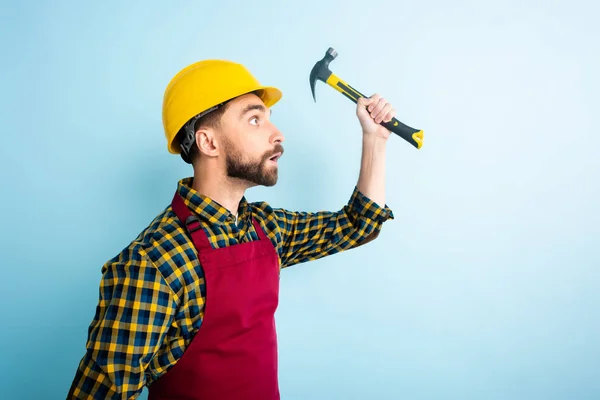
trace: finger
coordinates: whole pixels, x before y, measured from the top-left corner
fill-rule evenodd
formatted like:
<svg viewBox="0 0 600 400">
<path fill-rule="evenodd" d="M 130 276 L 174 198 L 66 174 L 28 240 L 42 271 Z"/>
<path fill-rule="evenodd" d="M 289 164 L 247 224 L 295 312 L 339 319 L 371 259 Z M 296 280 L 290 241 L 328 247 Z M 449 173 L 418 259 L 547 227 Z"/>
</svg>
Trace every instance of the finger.
<svg viewBox="0 0 600 400">
<path fill-rule="evenodd" d="M 369 110 L 370 116 L 374 119 L 381 110 L 381 108 L 384 106 L 381 104 L 383 99 L 380 97 L 377 102 L 370 105 Z"/>
<path fill-rule="evenodd" d="M 385 115 L 387 104 L 388 104 L 385 99 L 381 98 L 380 98 L 379 102 L 378 102 L 373 111 L 371 114 L 372 118 L 377 121 Z"/>
<path fill-rule="evenodd" d="M 382 121 L 385 122 L 390 122 L 396 115 L 396 110 L 390 105 L 390 106 L 385 112 L 381 118 Z"/>
<path fill-rule="evenodd" d="M 385 105 L 375 120 L 378 123 L 380 123 L 387 118 L 388 115 L 392 108 L 391 104 L 387 103 Z"/>
<path fill-rule="evenodd" d="M 375 94 L 370 97 L 369 98 L 369 102 L 367 103 L 369 106 L 368 108 L 369 112 L 372 112 L 378 103 L 381 98 L 382 97 L 378 94 Z"/>
<path fill-rule="evenodd" d="M 363 97 L 358 99 L 358 105 L 364 108 L 368 109 L 368 106 L 372 104 L 373 103 L 373 99 L 371 98 L 365 98 Z"/>
<path fill-rule="evenodd" d="M 383 119 L 384 122 L 389 122 L 395 117 L 396 113 L 395 108 L 394 110 L 391 106 L 389 110 Z"/>
</svg>

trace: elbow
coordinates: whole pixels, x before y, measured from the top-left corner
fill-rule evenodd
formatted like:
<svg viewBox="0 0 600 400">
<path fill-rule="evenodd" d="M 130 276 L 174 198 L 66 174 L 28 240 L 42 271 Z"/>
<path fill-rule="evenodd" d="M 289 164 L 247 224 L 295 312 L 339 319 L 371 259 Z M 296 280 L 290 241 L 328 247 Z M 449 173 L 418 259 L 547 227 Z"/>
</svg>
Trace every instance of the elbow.
<svg viewBox="0 0 600 400">
<path fill-rule="evenodd" d="M 371 234 L 366 237 L 356 245 L 359 247 L 365 245 L 374 240 L 379 236 L 380 232 L 380 230 L 376 229 Z"/>
</svg>

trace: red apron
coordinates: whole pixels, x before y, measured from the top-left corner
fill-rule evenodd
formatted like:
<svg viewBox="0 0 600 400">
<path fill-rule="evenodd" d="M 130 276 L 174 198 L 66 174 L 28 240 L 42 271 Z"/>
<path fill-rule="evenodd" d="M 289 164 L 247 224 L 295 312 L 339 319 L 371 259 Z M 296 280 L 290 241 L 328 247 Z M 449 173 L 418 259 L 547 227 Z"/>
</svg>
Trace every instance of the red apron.
<svg viewBox="0 0 600 400">
<path fill-rule="evenodd" d="M 279 264 L 277 252 L 257 221 L 252 221 L 260 240 L 213 249 L 197 218 L 191 213 L 177 193 L 172 202 L 173 210 L 191 234 L 204 274 L 206 285 L 206 295 L 204 319 L 200 328 L 180 359 L 172 368 L 149 387 L 149 400 L 183 399 L 212 400 L 276 400 L 280 398 L 277 375 L 278 371 L 277 340 L 274 315 L 278 305 L 279 289 Z"/>
</svg>

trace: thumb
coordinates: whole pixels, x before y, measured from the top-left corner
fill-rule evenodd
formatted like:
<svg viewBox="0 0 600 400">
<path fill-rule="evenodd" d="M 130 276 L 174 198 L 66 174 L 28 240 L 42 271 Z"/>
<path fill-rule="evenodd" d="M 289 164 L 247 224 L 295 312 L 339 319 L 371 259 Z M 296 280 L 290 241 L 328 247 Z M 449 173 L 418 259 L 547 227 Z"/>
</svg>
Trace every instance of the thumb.
<svg viewBox="0 0 600 400">
<path fill-rule="evenodd" d="M 367 106 L 373 102 L 373 99 L 371 98 L 362 97 L 358 99 L 358 103 L 362 106 Z"/>
</svg>

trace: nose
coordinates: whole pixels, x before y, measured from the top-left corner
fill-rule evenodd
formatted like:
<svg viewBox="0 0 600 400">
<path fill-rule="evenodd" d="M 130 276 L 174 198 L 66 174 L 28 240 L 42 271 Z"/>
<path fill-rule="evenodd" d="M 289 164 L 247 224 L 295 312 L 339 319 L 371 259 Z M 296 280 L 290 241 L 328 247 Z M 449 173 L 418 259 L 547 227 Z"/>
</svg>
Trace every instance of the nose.
<svg viewBox="0 0 600 400">
<path fill-rule="evenodd" d="M 271 140 L 272 143 L 276 144 L 284 142 L 285 138 L 281 131 L 273 124 L 271 122 L 272 127 Z"/>
</svg>

